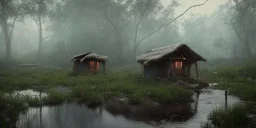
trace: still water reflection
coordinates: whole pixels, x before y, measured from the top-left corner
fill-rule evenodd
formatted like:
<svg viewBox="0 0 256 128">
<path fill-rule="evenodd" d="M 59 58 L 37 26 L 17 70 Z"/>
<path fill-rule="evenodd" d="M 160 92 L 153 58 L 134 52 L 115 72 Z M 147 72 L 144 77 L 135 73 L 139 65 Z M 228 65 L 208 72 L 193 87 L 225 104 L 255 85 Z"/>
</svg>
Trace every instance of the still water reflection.
<svg viewBox="0 0 256 128">
<path fill-rule="evenodd" d="M 75 103 L 64 104 L 59 106 L 52 107 L 30 108 L 28 112 L 24 116 L 23 114 L 17 124 L 18 128 L 153 128 L 157 127 L 170 128 L 200 128 L 201 122 L 207 121 L 207 116 L 213 108 L 218 107 L 224 105 L 224 92 L 219 90 L 206 89 L 198 96 L 200 97 L 194 96 L 198 98 L 198 102 L 194 102 L 187 107 L 186 105 L 157 107 L 146 109 L 136 109 L 127 108 L 128 111 L 123 111 L 119 108 L 122 108 L 126 107 L 121 105 L 116 104 L 118 109 L 109 108 L 109 104 L 96 109 L 90 109 L 83 105 L 79 105 Z M 230 105 L 239 102 L 238 98 L 232 96 L 228 96 L 228 104 Z M 161 118 L 158 117 L 164 108 L 168 116 L 165 115 Z M 173 117 L 180 117 L 178 118 L 172 118 L 173 115 L 177 115 Z"/>
</svg>

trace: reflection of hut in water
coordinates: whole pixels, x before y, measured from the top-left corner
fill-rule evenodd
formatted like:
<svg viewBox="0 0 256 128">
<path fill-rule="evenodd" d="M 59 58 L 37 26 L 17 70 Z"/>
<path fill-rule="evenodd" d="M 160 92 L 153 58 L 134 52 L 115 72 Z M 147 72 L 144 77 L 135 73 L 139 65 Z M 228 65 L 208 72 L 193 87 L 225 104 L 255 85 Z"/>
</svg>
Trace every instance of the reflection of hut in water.
<svg viewBox="0 0 256 128">
<path fill-rule="evenodd" d="M 175 76 L 190 76 L 190 71 L 193 64 L 195 64 L 196 71 L 197 77 L 198 78 L 197 60 L 198 61 L 206 61 L 206 60 L 187 46 L 188 45 L 182 44 L 174 44 L 176 45 L 172 45 L 164 47 L 153 49 L 142 55 L 140 55 L 136 58 L 138 62 L 142 64 L 144 68 L 144 74 L 145 76 L 167 78 Z"/>
<path fill-rule="evenodd" d="M 105 56 L 102 56 L 95 53 L 89 52 L 87 53 L 81 54 L 73 57 L 72 60 L 73 64 L 74 62 L 73 71 L 77 73 L 90 72 L 106 72 L 106 59 L 109 57 Z"/>
<path fill-rule="evenodd" d="M 127 104 L 129 103 L 125 103 L 118 101 L 108 101 L 104 106 L 107 111 L 115 116 L 120 115 L 122 115 L 127 118 L 138 121 L 149 123 L 152 121 L 159 122 L 163 120 L 176 121 L 185 121 L 190 119 L 197 111 L 197 107 L 199 95 L 196 95 L 195 100 L 195 102 L 193 102 L 185 104 L 180 104 L 160 105 L 149 104 L 145 105 L 138 105 L 134 106 Z"/>
</svg>

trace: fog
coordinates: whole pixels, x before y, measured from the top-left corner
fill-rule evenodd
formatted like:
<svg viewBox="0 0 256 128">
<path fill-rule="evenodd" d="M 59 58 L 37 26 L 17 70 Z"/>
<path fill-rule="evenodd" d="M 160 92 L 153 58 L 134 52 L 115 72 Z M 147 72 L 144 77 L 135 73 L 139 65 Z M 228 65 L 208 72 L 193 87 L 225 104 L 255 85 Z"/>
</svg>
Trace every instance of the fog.
<svg viewBox="0 0 256 128">
<path fill-rule="evenodd" d="M 256 25 L 256 2 L 252 0 L 245 1 L 241 0 L 208 0 L 205 4 L 191 8 L 183 15 L 171 23 L 169 23 L 191 6 L 201 4 L 206 0 L 181 0 L 177 1 L 173 0 L 75 0 L 41 0 L 41 3 L 37 3 L 32 0 L 19 0 L 19 2 L 4 0 L 0 6 L 1 29 L 0 30 L 0 54 L 1 60 L 9 59 L 17 61 L 20 63 L 39 63 L 43 65 L 66 67 L 70 66 L 70 60 L 75 55 L 87 52 L 95 52 L 99 54 L 109 56 L 108 61 L 111 66 L 123 67 L 136 65 L 136 56 L 146 52 L 151 49 L 178 43 L 182 43 L 186 44 L 209 61 L 219 59 L 229 59 L 250 58 L 254 56 L 256 51 L 255 37 Z M 8 47 L 11 49 L 8 55 Z M 153 32 L 160 27 L 159 31 Z M 40 37 L 40 30 L 42 32 L 42 36 Z M 42 29 L 40 29 L 40 21 Z M 9 42 L 6 38 L 10 38 Z"/>
</svg>

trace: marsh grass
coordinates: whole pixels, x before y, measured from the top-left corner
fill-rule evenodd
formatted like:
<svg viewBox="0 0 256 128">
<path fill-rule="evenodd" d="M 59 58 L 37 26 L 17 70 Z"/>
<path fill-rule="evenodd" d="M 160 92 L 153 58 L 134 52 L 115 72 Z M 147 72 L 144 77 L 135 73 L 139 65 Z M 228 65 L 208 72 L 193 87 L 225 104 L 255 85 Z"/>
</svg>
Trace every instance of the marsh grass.
<svg viewBox="0 0 256 128">
<path fill-rule="evenodd" d="M 3 95 L 5 94 L 0 92 L 0 124 L 1 128 L 6 128 L 15 127 L 16 123 L 17 119 L 18 121 L 19 116 L 21 113 L 25 113 L 28 107 L 28 106 L 25 105 L 24 100 L 23 98 L 7 96 Z"/>
<path fill-rule="evenodd" d="M 43 104 L 48 105 L 56 105 L 61 104 L 67 100 L 69 99 L 69 95 L 67 94 L 65 94 L 54 89 L 50 89 L 48 93 L 48 96 L 43 98 L 42 97 Z"/>
<path fill-rule="evenodd" d="M 209 122 L 202 123 L 201 128 L 214 128 L 213 124 L 212 123 L 208 121 Z"/>
<path fill-rule="evenodd" d="M 174 86 L 172 80 L 154 79 L 144 78 L 141 74 L 127 71 L 119 71 L 109 72 L 106 74 L 98 74 L 76 75 L 72 74 L 68 71 L 62 70 L 40 70 L 21 70 L 1 72 L 0 76 L 4 78 L 4 79 L 1 83 L 3 89 L 8 88 L 14 87 L 18 87 L 21 89 L 28 89 L 34 86 L 42 85 L 46 88 L 50 89 L 56 86 L 64 86 L 69 87 L 73 90 L 71 96 L 64 96 L 60 94 L 53 92 L 49 92 L 49 97 L 43 101 L 50 104 L 56 104 L 64 102 L 67 98 L 76 99 L 80 101 L 95 104 L 101 103 L 103 99 L 106 100 L 117 97 L 123 96 L 129 98 L 130 103 L 137 104 L 141 103 L 145 100 L 150 100 L 159 102 L 164 104 L 173 103 L 186 103 L 190 101 L 193 93 L 191 90 L 186 89 L 182 87 Z"/>
<path fill-rule="evenodd" d="M 242 67 L 231 67 L 221 68 L 217 69 L 217 73 L 211 76 L 212 81 L 219 83 L 219 84 L 216 88 L 224 90 L 228 90 L 230 94 L 240 97 L 243 100 L 256 102 L 256 66 L 254 65 L 246 65 Z"/>
<path fill-rule="evenodd" d="M 34 97 L 27 95 L 23 96 L 25 97 L 21 97 L 23 98 L 25 103 L 26 103 L 31 107 L 40 107 L 38 106 L 42 105 L 42 103 L 38 97 Z"/>
<path fill-rule="evenodd" d="M 220 84 L 216 87 L 219 89 L 228 90 L 230 94 L 240 97 L 241 99 L 247 101 L 251 101 L 256 102 L 256 84 L 254 83 L 247 83 L 231 82 L 224 82 Z"/>
<path fill-rule="evenodd" d="M 214 127 L 221 128 L 225 128 L 229 127 L 234 128 L 243 128 L 247 127 L 248 120 L 247 116 L 248 112 L 252 113 L 253 112 L 251 111 L 255 109 L 256 95 L 256 65 L 254 64 L 245 64 L 247 65 L 233 66 L 217 68 L 215 73 L 205 72 L 206 76 L 207 76 L 207 80 L 215 83 L 219 83 L 216 87 L 217 89 L 228 90 L 229 93 L 233 95 L 237 96 L 243 100 L 248 101 L 245 106 L 241 105 L 238 105 L 230 106 L 226 112 L 225 109 L 221 108 L 213 110 L 209 116 L 209 118 L 212 124 L 214 124 Z"/>
<path fill-rule="evenodd" d="M 214 126 L 214 127 L 221 128 L 246 128 L 248 123 L 248 119 L 247 114 L 248 114 L 245 106 L 240 104 L 236 104 L 232 106 L 229 106 L 227 110 L 226 110 L 223 108 L 214 109 L 210 114 L 209 117 L 209 119 Z"/>
</svg>

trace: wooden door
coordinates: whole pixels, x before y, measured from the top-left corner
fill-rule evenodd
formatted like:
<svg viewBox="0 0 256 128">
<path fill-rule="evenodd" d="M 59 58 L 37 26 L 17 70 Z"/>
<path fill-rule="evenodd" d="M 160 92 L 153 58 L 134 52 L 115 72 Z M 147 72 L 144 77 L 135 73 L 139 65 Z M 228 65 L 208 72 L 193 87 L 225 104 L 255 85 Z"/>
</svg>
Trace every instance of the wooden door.
<svg viewBox="0 0 256 128">
<path fill-rule="evenodd" d="M 172 64 L 172 68 L 173 72 L 172 73 L 176 76 L 182 76 L 183 74 L 183 64 L 182 60 L 175 60 Z"/>
</svg>

